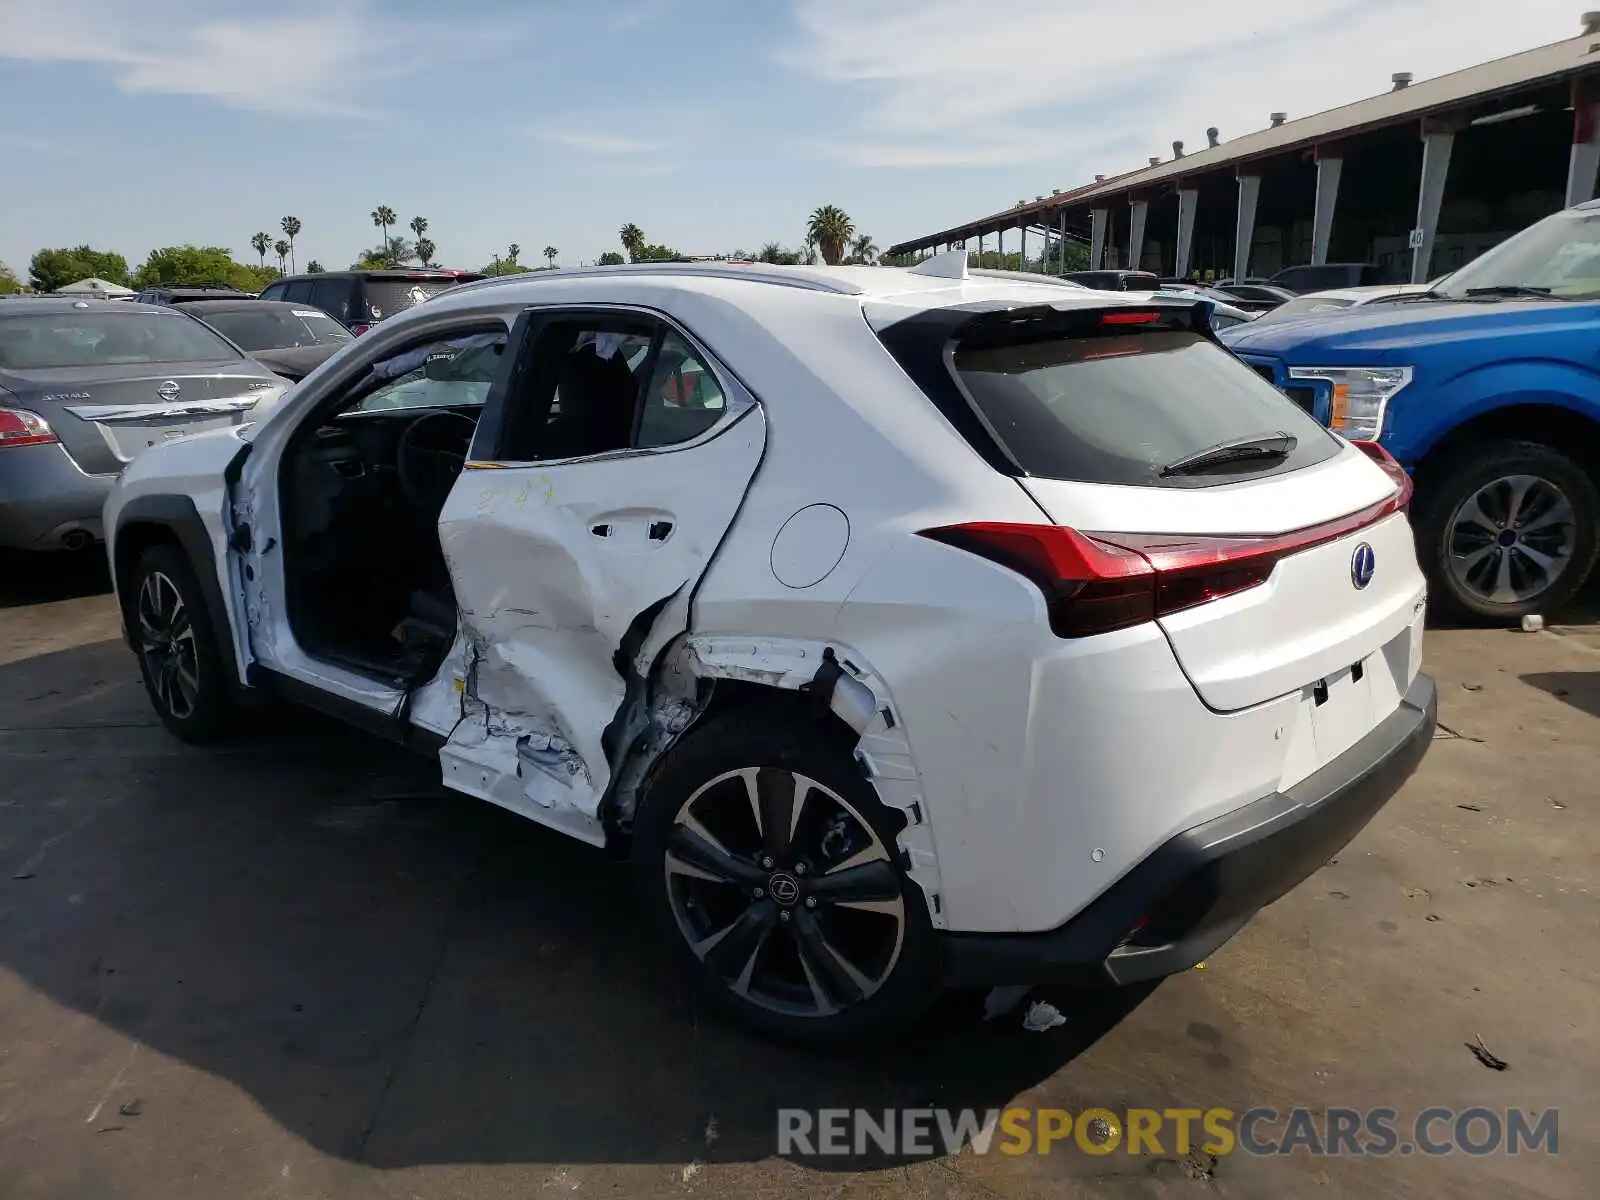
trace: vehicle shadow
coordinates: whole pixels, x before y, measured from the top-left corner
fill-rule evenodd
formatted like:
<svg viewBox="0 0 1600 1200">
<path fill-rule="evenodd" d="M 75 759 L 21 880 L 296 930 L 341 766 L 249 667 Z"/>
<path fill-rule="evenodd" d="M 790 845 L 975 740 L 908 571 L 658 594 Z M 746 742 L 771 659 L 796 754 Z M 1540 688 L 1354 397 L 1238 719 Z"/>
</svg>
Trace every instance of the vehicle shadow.
<svg viewBox="0 0 1600 1200">
<path fill-rule="evenodd" d="M 108 565 L 103 549 L 92 548 L 76 552 L 36 553 L 0 550 L 0 610 L 107 593 L 111 588 Z"/>
<path fill-rule="evenodd" d="M 1578 672 L 1550 672 L 1525 674 L 1519 677 L 1525 682 L 1591 716 L 1600 717 L 1600 671 L 1582 671 Z"/>
<path fill-rule="evenodd" d="M 1072 1020 L 1044 1036 L 1022 1031 L 1020 1011 L 984 1024 L 979 996 L 945 1002 L 926 1030 L 903 1043 L 850 1054 L 819 1055 L 760 1040 L 712 1015 L 664 965 L 637 911 L 626 865 L 490 806 L 439 790 L 437 765 L 312 718 L 272 715 L 225 748 L 180 746 L 151 718 L 123 647 L 105 641 L 0 667 L 0 760 L 28 758 L 27 770 L 0 768 L 0 964 L 33 989 L 164 1055 L 240 1087 L 280 1124 L 325 1152 L 382 1167 L 443 1163 L 756 1161 L 776 1153 L 779 1108 L 998 1108 L 1058 1071 L 1143 1002 L 1144 992 L 1054 998 Z M 43 708 L 7 701 L 48 678 L 99 681 L 69 707 Z M 854 1169 L 897 1161 L 857 1157 L 809 1164 Z M 30 1033 L 0 1031 L 0 1055 Z"/>
</svg>

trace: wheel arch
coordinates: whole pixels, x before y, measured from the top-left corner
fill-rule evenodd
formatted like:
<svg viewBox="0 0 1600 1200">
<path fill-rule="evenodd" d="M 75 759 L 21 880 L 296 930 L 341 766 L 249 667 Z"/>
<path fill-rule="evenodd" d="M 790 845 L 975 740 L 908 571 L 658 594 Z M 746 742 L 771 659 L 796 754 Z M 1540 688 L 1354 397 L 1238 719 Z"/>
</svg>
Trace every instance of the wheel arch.
<svg viewBox="0 0 1600 1200">
<path fill-rule="evenodd" d="M 1419 485 L 1430 480 L 1452 459 L 1478 445 L 1497 440 L 1533 442 L 1547 445 L 1573 458 L 1600 484 L 1600 421 L 1574 407 L 1542 401 L 1509 401 L 1480 412 L 1446 432 L 1426 447 L 1414 466 Z"/>
<path fill-rule="evenodd" d="M 228 609 L 224 601 L 214 559 L 210 535 L 191 497 L 176 495 L 143 495 L 130 500 L 120 511 L 110 546 L 111 572 L 125 639 L 131 647 L 130 597 L 132 573 L 141 555 L 155 545 L 172 544 L 184 553 L 207 608 L 220 659 L 228 668 L 229 690 L 237 700 L 246 692 L 233 667 L 236 655 Z"/>
</svg>

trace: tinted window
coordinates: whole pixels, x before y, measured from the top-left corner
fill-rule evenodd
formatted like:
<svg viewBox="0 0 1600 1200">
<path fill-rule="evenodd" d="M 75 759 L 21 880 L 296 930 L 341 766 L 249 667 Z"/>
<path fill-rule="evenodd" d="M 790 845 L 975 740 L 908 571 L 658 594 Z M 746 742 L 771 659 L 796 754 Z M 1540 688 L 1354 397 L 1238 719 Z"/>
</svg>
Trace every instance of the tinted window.
<svg viewBox="0 0 1600 1200">
<path fill-rule="evenodd" d="M 261 299 L 271 300 L 282 299 L 286 285 L 280 282 L 268 285 L 259 295 Z"/>
<path fill-rule="evenodd" d="M 312 296 L 313 282 L 308 280 L 302 280 L 289 283 L 284 290 L 283 298 L 289 302 L 309 303 Z"/>
<path fill-rule="evenodd" d="M 712 371 L 676 333 L 668 333 L 662 341 L 645 397 L 636 447 L 659 447 L 691 440 L 715 425 L 726 409 L 726 398 Z"/>
<path fill-rule="evenodd" d="M 284 309 L 263 307 L 256 309 L 207 314 L 204 320 L 247 351 L 340 344 L 353 340 L 350 333 L 320 309 L 300 308 Z"/>
<path fill-rule="evenodd" d="M 1283 432 L 1297 439 L 1290 457 L 1270 464 L 1274 470 L 1299 469 L 1335 454 L 1338 443 L 1318 424 L 1231 355 L 1198 333 L 1163 330 L 1042 339 L 956 348 L 953 367 L 995 436 L 1025 472 L 1041 477 L 1108 484 L 1197 486 L 1229 481 L 1229 473 L 1161 478 L 1162 467 L 1226 441 Z M 1260 474 L 1261 461 L 1255 460 L 1248 474 Z"/>
<path fill-rule="evenodd" d="M 311 300 L 315 306 L 343 321 L 348 316 L 347 303 L 353 281 L 343 278 L 317 280 L 314 285 Z"/>
<path fill-rule="evenodd" d="M 365 301 L 368 309 L 367 318 L 378 320 L 414 306 L 454 285 L 456 280 L 448 278 L 422 278 L 418 279 L 369 279 L 365 281 Z"/>
<path fill-rule="evenodd" d="M 70 313 L 0 316 L 0 367 L 24 370 L 57 367 L 89 367 L 124 364 L 237 360 L 238 353 L 204 324 L 180 315 L 153 313 L 108 313 L 75 311 Z"/>
</svg>

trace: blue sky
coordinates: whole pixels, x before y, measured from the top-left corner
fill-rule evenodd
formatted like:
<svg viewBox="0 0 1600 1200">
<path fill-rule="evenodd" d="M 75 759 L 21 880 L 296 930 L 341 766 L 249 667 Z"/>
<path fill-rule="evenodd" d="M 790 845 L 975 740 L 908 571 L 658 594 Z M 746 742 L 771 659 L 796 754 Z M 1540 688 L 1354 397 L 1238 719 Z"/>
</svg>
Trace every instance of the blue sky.
<svg viewBox="0 0 1600 1200">
<path fill-rule="evenodd" d="M 515 240 L 530 261 L 548 244 L 570 265 L 614 248 L 624 221 L 689 254 L 801 241 L 807 212 L 822 202 L 839 204 L 882 245 L 1170 153 L 1173 139 L 1203 146 L 1208 124 L 1230 137 L 1261 127 L 1274 109 L 1300 116 L 1384 90 L 1396 69 L 1427 77 L 1576 33 L 1581 4 L 1558 0 L 1146 0 L 669 0 L 0 0 L 0 259 L 22 274 L 35 248 L 88 241 L 141 262 L 152 247 L 185 241 L 224 245 L 250 260 L 249 235 L 291 213 L 303 220 L 298 258 L 341 268 L 377 239 L 368 214 L 378 203 L 427 219 L 444 264 L 477 267 Z"/>
</svg>

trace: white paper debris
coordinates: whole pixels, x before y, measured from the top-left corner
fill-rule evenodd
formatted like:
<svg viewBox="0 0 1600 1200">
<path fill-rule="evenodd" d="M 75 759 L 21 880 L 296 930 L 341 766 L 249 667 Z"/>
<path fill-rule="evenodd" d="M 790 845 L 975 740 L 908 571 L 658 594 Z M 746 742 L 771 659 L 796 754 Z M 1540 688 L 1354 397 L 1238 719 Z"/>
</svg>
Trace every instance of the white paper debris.
<svg viewBox="0 0 1600 1200">
<path fill-rule="evenodd" d="M 1029 1008 L 1023 1022 L 1023 1028 L 1030 1032 L 1044 1032 L 1065 1024 L 1067 1019 L 1054 1005 L 1043 1001 L 1036 1001 Z"/>
<path fill-rule="evenodd" d="M 1521 622 L 1521 627 L 1524 632 L 1535 632 L 1542 631 L 1545 627 L 1544 617 L 1537 614 L 1529 614 L 1522 617 Z"/>
<path fill-rule="evenodd" d="M 687 1183 L 691 1181 L 701 1170 L 703 1165 L 697 1158 L 683 1168 L 681 1175 L 682 1182 Z"/>
<path fill-rule="evenodd" d="M 984 1008 L 984 1021 L 991 1021 L 1016 1009 L 1025 997 L 1029 989 L 1028 985 L 1015 985 L 993 988 L 986 996 Z"/>
</svg>

